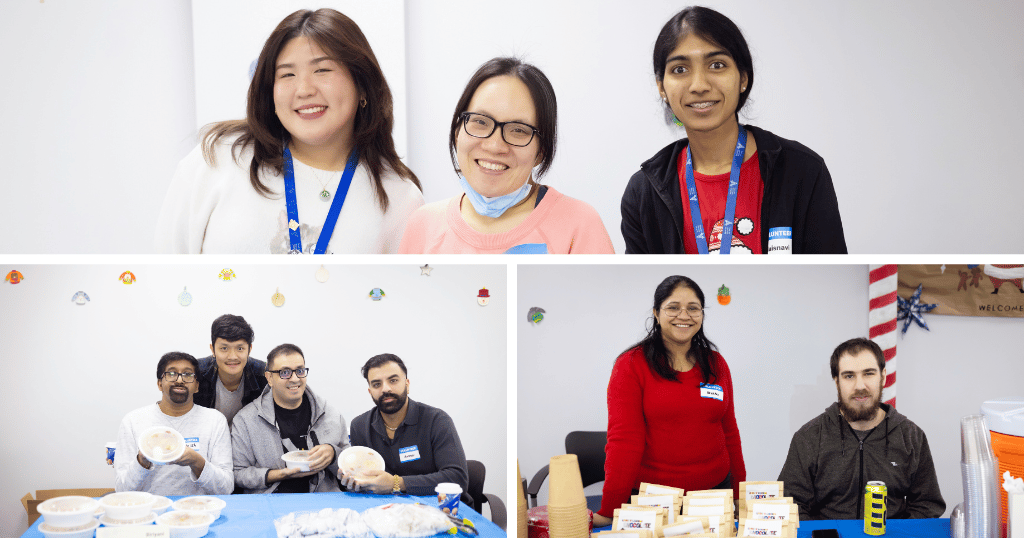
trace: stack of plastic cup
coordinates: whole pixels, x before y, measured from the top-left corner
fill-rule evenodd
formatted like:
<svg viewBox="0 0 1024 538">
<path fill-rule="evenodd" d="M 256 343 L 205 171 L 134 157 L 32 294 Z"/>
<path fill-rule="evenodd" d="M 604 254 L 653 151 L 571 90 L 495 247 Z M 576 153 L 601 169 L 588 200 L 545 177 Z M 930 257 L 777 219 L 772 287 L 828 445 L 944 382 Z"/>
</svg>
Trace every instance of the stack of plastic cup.
<svg viewBox="0 0 1024 538">
<path fill-rule="evenodd" d="M 522 484 L 522 480 L 517 459 L 517 462 L 517 521 L 517 537 L 525 538 L 528 536 L 527 513 L 528 509 Z"/>
<path fill-rule="evenodd" d="M 577 456 L 573 454 L 551 457 L 549 464 L 549 498 L 548 509 L 550 538 L 588 538 L 590 529 L 589 513 L 587 508 Z"/>
<path fill-rule="evenodd" d="M 989 431 L 983 415 L 972 415 L 964 417 L 961 421 L 962 456 L 961 463 L 964 493 L 965 538 L 999 538 L 999 514 L 1000 504 L 998 470 L 998 463 L 992 451 Z"/>
</svg>

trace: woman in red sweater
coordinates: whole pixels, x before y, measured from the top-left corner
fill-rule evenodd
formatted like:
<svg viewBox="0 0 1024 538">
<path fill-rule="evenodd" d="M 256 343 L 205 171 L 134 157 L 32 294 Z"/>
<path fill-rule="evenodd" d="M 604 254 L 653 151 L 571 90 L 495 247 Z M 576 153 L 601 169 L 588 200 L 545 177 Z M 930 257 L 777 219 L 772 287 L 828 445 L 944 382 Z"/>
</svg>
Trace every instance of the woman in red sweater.
<svg viewBox="0 0 1024 538">
<path fill-rule="evenodd" d="M 715 346 L 704 334 L 704 294 L 694 280 L 678 275 L 665 278 L 654 292 L 653 325 L 645 338 L 619 356 L 613 368 L 608 388 L 608 437 L 606 449 L 605 478 L 601 508 L 594 516 L 595 527 L 609 525 L 615 509 L 630 501 L 631 492 L 645 482 L 692 490 L 732 488 L 737 498 L 737 485 L 746 478 L 740 438 L 735 419 L 732 382 L 729 368 Z"/>
</svg>

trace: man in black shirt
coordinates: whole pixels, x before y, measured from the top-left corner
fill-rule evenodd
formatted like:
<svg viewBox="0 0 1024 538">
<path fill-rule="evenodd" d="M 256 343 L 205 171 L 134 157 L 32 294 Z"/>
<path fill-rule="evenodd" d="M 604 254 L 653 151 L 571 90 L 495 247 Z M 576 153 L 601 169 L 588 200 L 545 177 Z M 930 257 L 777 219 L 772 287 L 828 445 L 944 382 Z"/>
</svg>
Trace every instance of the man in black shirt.
<svg viewBox="0 0 1024 538">
<path fill-rule="evenodd" d="M 453 422 L 449 415 L 441 410 L 409 399 L 409 381 L 406 367 L 400 358 L 392 354 L 383 354 L 372 357 L 362 368 L 362 374 L 368 383 L 368 391 L 377 407 L 352 420 L 351 443 L 355 446 L 367 446 L 379 452 L 385 461 L 385 470 L 364 478 L 342 475 L 338 476 L 350 490 L 386 494 L 408 493 L 414 495 L 433 495 L 435 486 L 440 483 L 457 483 L 465 492 L 468 487 L 468 473 L 465 454 Z"/>
</svg>

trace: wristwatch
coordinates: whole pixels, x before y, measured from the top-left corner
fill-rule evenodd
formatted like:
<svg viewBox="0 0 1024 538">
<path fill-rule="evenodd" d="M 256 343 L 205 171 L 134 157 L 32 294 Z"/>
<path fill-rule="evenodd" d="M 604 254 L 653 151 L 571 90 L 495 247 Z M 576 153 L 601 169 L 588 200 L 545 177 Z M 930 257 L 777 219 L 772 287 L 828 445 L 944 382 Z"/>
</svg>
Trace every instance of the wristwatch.
<svg viewBox="0 0 1024 538">
<path fill-rule="evenodd" d="M 401 493 L 401 485 L 400 478 L 397 474 L 393 476 L 393 485 L 392 494 L 397 495 Z"/>
</svg>

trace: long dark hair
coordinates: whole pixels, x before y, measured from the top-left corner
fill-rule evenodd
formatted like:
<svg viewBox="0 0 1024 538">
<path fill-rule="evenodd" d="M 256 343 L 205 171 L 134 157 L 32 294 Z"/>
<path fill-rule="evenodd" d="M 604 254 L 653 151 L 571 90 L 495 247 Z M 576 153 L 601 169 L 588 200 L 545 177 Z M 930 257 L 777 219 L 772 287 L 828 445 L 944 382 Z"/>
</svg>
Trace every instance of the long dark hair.
<svg viewBox="0 0 1024 538">
<path fill-rule="evenodd" d="M 663 27 L 656 40 L 653 52 L 653 70 L 657 81 L 664 81 L 668 56 L 691 31 L 700 37 L 725 49 L 736 63 L 738 71 L 747 75 L 747 85 L 745 90 L 740 93 L 736 111 L 737 116 L 745 104 L 754 84 L 754 72 L 751 54 L 743 34 L 732 20 L 715 10 L 700 6 L 689 6 L 673 16 Z"/>
<path fill-rule="evenodd" d="M 657 317 L 652 317 L 653 325 L 643 339 L 623 352 L 628 352 L 638 348 L 642 350 L 649 368 L 662 378 L 672 381 L 678 381 L 678 372 L 672 367 Z M 703 381 L 709 383 L 717 380 L 717 374 L 711 361 L 712 353 L 719 349 L 704 334 L 704 323 L 693 337 L 687 356 L 694 359 L 701 372 Z M 681 287 L 690 289 L 694 292 L 703 308 L 705 304 L 705 296 L 696 282 L 686 276 L 674 275 L 666 278 L 657 286 L 654 296 L 653 311 L 660 311 L 662 305 L 677 288 Z"/>
<path fill-rule="evenodd" d="M 360 160 L 368 166 L 378 204 L 384 212 L 388 208 L 388 198 L 381 178 L 386 166 L 421 189 L 419 179 L 398 157 L 392 136 L 393 122 L 393 98 L 380 66 L 367 40 L 356 23 L 340 12 L 326 7 L 315 11 L 299 10 L 286 17 L 269 36 L 259 56 L 248 94 L 245 119 L 220 122 L 208 126 L 202 143 L 204 156 L 210 165 L 214 165 L 214 146 L 223 136 L 240 134 L 231 147 L 237 163 L 241 150 L 251 145 L 254 153 L 250 168 L 250 181 L 254 189 L 265 197 L 272 192 L 259 178 L 259 171 L 265 167 L 279 174 L 283 173 L 283 149 L 291 137 L 276 115 L 273 94 L 276 60 L 286 44 L 296 37 L 307 37 L 331 57 L 348 69 L 359 91 L 365 95 L 367 105 L 357 109 L 354 128 L 354 143 L 359 148 Z"/>
</svg>

